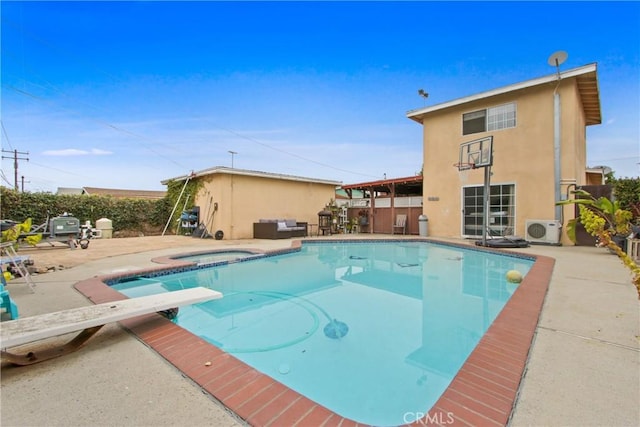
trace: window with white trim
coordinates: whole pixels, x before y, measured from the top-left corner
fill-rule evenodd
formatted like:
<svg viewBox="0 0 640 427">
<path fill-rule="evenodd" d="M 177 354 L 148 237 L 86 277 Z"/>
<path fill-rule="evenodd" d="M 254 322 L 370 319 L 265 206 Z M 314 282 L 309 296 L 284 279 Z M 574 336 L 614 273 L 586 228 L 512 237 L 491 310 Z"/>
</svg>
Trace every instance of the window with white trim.
<svg viewBox="0 0 640 427">
<path fill-rule="evenodd" d="M 478 133 L 487 131 L 491 131 L 514 127 L 516 126 L 516 103 L 510 103 L 485 109 L 463 114 L 463 135 Z"/>
</svg>

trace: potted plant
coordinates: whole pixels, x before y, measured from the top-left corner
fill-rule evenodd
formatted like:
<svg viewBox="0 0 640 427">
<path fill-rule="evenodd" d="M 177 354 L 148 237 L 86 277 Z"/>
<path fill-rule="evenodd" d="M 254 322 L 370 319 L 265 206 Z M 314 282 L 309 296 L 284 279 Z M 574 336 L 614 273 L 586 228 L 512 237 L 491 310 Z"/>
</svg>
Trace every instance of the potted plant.
<svg viewBox="0 0 640 427">
<path fill-rule="evenodd" d="M 632 280 L 637 289 L 639 300 L 640 298 L 640 266 L 624 251 L 627 237 L 631 234 L 633 214 L 628 210 L 621 208 L 618 201 L 613 201 L 605 197 L 596 198 L 584 190 L 576 190 L 572 193 L 582 198 L 560 201 L 555 203 L 558 205 L 577 204 L 579 208 L 579 217 L 568 221 L 567 228 L 567 236 L 575 243 L 576 239 L 576 225 L 578 221 L 584 226 L 587 232 L 598 239 L 599 246 L 605 247 L 618 256 L 625 266 L 629 268 L 634 276 Z"/>
</svg>

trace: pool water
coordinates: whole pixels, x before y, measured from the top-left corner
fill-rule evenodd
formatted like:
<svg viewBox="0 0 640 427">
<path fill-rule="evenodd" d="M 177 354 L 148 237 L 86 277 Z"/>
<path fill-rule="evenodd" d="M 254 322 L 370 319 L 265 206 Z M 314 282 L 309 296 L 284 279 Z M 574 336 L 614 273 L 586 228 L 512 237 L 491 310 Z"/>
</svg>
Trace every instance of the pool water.
<svg viewBox="0 0 640 427">
<path fill-rule="evenodd" d="M 284 384 L 342 416 L 361 423 L 381 426 L 403 424 L 413 421 L 412 414 L 427 412 L 439 398 L 515 289 L 505 278 L 507 270 L 518 270 L 525 276 L 534 262 L 530 259 L 495 254 L 447 245 L 406 241 L 402 242 L 304 243 L 299 252 L 155 277 L 142 277 L 112 286 L 131 297 L 198 286 L 210 287 L 223 293 L 222 299 L 181 308 L 176 323 Z"/>
</svg>

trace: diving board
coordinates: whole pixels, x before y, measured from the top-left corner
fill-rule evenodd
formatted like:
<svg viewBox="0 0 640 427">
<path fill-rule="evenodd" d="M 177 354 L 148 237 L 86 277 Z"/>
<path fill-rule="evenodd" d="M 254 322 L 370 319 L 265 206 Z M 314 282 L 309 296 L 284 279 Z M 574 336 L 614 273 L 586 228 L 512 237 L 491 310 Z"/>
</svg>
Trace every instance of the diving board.
<svg viewBox="0 0 640 427">
<path fill-rule="evenodd" d="M 75 351 L 104 325 L 138 316 L 170 309 L 180 306 L 193 304 L 210 300 L 222 298 L 222 293 L 206 288 L 199 287 L 88 306 L 22 318 L 4 322 L 0 326 L 0 345 L 2 358 L 18 365 L 27 365 L 43 361 Z M 29 343 L 40 340 L 79 331 L 81 331 L 77 336 L 67 343 L 58 347 L 37 352 L 32 351 L 22 356 L 5 351 L 5 349 Z"/>
</svg>

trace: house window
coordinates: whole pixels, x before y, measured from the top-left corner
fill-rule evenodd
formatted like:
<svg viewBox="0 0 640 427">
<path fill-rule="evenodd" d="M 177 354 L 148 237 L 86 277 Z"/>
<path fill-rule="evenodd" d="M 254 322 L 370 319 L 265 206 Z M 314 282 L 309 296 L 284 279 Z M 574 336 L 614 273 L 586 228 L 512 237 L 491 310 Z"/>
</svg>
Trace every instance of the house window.
<svg viewBox="0 0 640 427">
<path fill-rule="evenodd" d="M 508 128 L 515 127 L 516 123 L 516 103 L 511 103 L 463 114 L 463 135 L 471 134 Z"/>
</svg>

